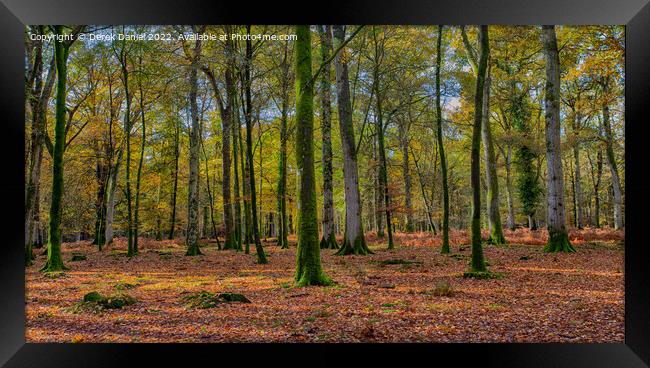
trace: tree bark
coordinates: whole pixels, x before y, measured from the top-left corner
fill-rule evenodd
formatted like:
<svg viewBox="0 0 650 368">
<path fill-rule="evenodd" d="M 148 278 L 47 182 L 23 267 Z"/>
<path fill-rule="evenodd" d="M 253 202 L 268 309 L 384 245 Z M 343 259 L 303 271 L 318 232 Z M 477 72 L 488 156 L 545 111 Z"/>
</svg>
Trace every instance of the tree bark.
<svg viewBox="0 0 650 368">
<path fill-rule="evenodd" d="M 443 25 L 438 25 L 438 37 L 437 41 L 435 81 L 436 95 L 436 113 L 437 145 L 440 157 L 441 164 L 443 213 L 442 214 L 442 242 L 441 253 L 444 254 L 450 253 L 449 238 L 449 192 L 447 172 L 447 164 L 444 147 L 442 125 L 441 94 L 440 80 L 442 60 L 442 47 Z"/>
<path fill-rule="evenodd" d="M 282 71 L 281 87 L 282 89 L 280 140 L 280 156 L 277 194 L 278 198 L 279 224 L 279 233 L 278 240 L 282 249 L 288 249 L 288 229 L 287 206 L 287 150 L 288 128 L 287 124 L 289 103 L 289 69 L 290 67 L 288 59 L 288 44 L 285 44 L 284 55 L 281 67 Z"/>
<path fill-rule="evenodd" d="M 60 40 L 54 40 L 57 77 L 56 102 L 56 114 L 54 134 L 54 140 L 52 156 L 52 183 L 50 213 L 49 222 L 47 254 L 47 261 L 40 271 L 47 272 L 61 271 L 68 268 L 63 263 L 61 252 L 61 225 L 62 203 L 64 191 L 63 172 L 63 157 L 65 141 L 66 109 L 66 104 L 67 58 L 68 58 L 69 45 Z M 54 26 L 56 35 L 63 36 L 63 25 Z"/>
<path fill-rule="evenodd" d="M 515 220 L 514 207 L 513 192 L 511 175 L 512 155 L 512 149 L 509 144 L 507 148 L 506 159 L 506 180 L 507 202 L 508 212 L 507 221 L 507 225 L 510 230 L 515 230 Z"/>
<path fill-rule="evenodd" d="M 187 250 L 185 255 L 192 256 L 201 254 L 198 243 L 199 194 L 199 156 L 200 134 L 201 130 L 197 103 L 198 75 L 202 45 L 201 40 L 197 38 L 195 45 L 191 62 L 189 79 L 190 89 L 189 93 L 190 107 L 191 123 L 189 155 L 189 171 L 188 194 L 188 219 L 186 241 Z"/>
<path fill-rule="evenodd" d="M 489 116 L 490 92 L 491 78 L 488 70 L 488 73 L 483 90 L 483 96 L 482 121 L 481 132 L 484 152 L 485 170 L 487 189 L 486 197 L 488 224 L 489 232 L 488 243 L 501 245 L 506 243 L 501 222 L 499 204 L 499 194 L 497 168 Z"/>
<path fill-rule="evenodd" d="M 414 232 L 412 197 L 412 186 L 410 170 L 409 143 L 409 127 L 407 126 L 408 122 L 402 122 L 400 125 L 400 147 L 402 151 L 402 175 L 404 179 L 404 200 L 406 216 L 406 232 Z"/>
<path fill-rule="evenodd" d="M 46 109 L 55 80 L 56 72 L 55 59 L 52 58 L 45 84 L 43 85 L 42 76 L 43 66 L 42 41 L 35 41 L 33 71 L 34 76 L 33 85 L 27 85 L 29 89 L 29 102 L 32 112 L 32 127 L 30 137 L 30 147 L 28 169 L 28 176 L 25 197 L 25 262 L 27 266 L 31 265 L 34 258 L 32 248 L 36 234 L 39 229 L 40 218 L 39 207 L 39 195 L 41 170 L 45 130 L 47 116 Z M 39 34 L 45 33 L 43 26 L 38 26 Z"/>
<path fill-rule="evenodd" d="M 239 156 L 238 151 L 243 147 L 239 147 L 238 132 L 241 128 L 237 104 L 235 103 L 233 110 L 232 138 L 233 146 L 233 153 L 232 153 L 234 160 L 233 164 L 234 174 L 234 208 L 235 212 L 234 217 L 235 245 L 236 245 L 235 249 L 239 251 L 243 250 L 242 245 L 242 223 L 241 200 L 240 192 L 239 171 Z"/>
<path fill-rule="evenodd" d="M 471 159 L 471 176 L 472 200 L 471 233 L 472 251 L 471 272 L 487 272 L 485 263 L 481 241 L 481 235 L 480 212 L 481 207 L 480 200 L 480 155 L 481 133 L 483 106 L 483 96 L 489 50 L 488 26 L 481 24 L 479 34 L 479 43 L 480 45 L 474 103 L 474 118 L 472 138 Z"/>
<path fill-rule="evenodd" d="M 245 108 L 246 131 L 246 150 L 249 166 L 249 179 L 252 214 L 251 222 L 253 239 L 255 243 L 258 264 L 264 264 L 268 263 L 263 248 L 261 244 L 256 207 L 257 203 L 255 184 L 255 179 L 253 162 L 252 143 L 252 107 L 251 84 L 251 76 L 250 76 L 252 60 L 252 43 L 249 37 L 246 42 L 244 73 L 245 98 L 246 110 Z M 248 24 L 247 29 L 247 34 L 250 34 L 250 27 Z"/>
<path fill-rule="evenodd" d="M 560 63 L 554 26 L 542 26 L 542 37 L 546 62 L 545 111 L 546 156 L 547 166 L 547 220 L 548 240 L 544 251 L 551 252 L 576 252 L 569 241 L 566 226 L 564 194 L 564 181 L 562 167 L 560 128 Z"/>
<path fill-rule="evenodd" d="M 300 179 L 299 204 L 299 227 L 295 281 L 297 286 L 318 285 L 326 285 L 332 282 L 323 272 L 320 259 L 320 250 L 318 236 L 317 203 L 315 185 L 314 152 L 313 141 L 313 100 L 311 35 L 309 26 L 304 25 L 294 27 L 297 38 L 295 43 L 296 97 L 296 158 Z"/>
<path fill-rule="evenodd" d="M 326 63 L 321 73 L 320 78 L 321 122 L 322 144 L 323 198 L 322 233 L 320 244 L 320 249 L 337 249 L 338 245 L 335 238 L 334 223 L 333 183 L 332 181 L 333 173 L 332 160 L 331 123 L 331 67 L 328 61 L 329 60 L 332 47 L 332 39 L 331 26 L 328 25 L 324 26 L 319 26 L 320 39 L 321 43 L 321 53 L 322 63 Z"/>
<path fill-rule="evenodd" d="M 347 61 L 349 56 L 345 49 L 341 49 L 335 56 L 336 86 L 339 127 L 344 163 L 343 169 L 344 173 L 345 207 L 346 205 L 344 241 L 337 254 L 343 255 L 348 254 L 366 254 L 370 253 L 365 240 L 362 223 L 362 210 L 359 189 L 359 181 L 355 139 L 353 124 Z M 334 46 L 338 48 L 345 41 L 345 28 L 340 25 L 333 26 Z"/>
<path fill-rule="evenodd" d="M 580 151 L 580 140 L 578 132 L 580 121 L 580 115 L 573 113 L 573 130 L 575 139 L 575 143 L 573 147 L 574 171 L 574 187 L 575 195 L 576 217 L 576 227 L 582 230 L 584 221 L 583 217 L 584 213 L 583 208 L 583 196 L 581 180 Z"/>
<path fill-rule="evenodd" d="M 174 172 L 173 189 L 171 199 L 171 207 L 172 209 L 170 223 L 170 230 L 168 235 L 168 239 L 170 240 L 174 239 L 176 216 L 177 193 L 178 187 L 178 173 L 179 169 L 180 147 L 180 122 L 174 117 L 175 132 L 174 139 Z"/>
<path fill-rule="evenodd" d="M 375 90 L 377 136 L 378 140 L 379 172 L 380 186 L 383 193 L 383 204 L 385 208 L 386 225 L 388 236 L 388 249 L 394 249 L 393 232 L 393 226 L 391 218 L 391 201 L 389 192 L 387 172 L 387 162 L 385 150 L 385 128 L 383 119 L 382 102 L 379 85 L 380 85 L 379 74 L 380 61 L 383 57 L 383 49 L 380 49 L 376 37 L 375 28 L 373 25 L 373 36 L 375 45 L 375 49 L 373 69 L 373 87 Z"/>
<path fill-rule="evenodd" d="M 605 137 L 606 155 L 608 166 L 610 170 L 611 179 L 613 191 L 613 202 L 614 224 L 614 229 L 622 229 L 624 225 L 623 221 L 622 204 L 622 192 L 618 169 L 614 151 L 614 139 L 611 127 L 610 118 L 609 106 L 605 103 L 602 110 L 603 116 L 602 120 Z M 604 93 L 608 94 L 607 80 L 603 85 Z"/>
</svg>

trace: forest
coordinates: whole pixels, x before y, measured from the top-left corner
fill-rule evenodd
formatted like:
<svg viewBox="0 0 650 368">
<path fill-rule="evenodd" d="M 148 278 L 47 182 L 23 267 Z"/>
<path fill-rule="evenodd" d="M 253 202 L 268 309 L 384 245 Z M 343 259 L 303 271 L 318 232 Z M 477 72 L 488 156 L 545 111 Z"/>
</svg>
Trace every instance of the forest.
<svg viewBox="0 0 650 368">
<path fill-rule="evenodd" d="M 621 26 L 508 26 L 274 25 L 94 26 L 34 25 L 25 29 L 25 243 L 27 342 L 623 342 L 624 333 L 624 144 L 625 28 Z"/>
</svg>

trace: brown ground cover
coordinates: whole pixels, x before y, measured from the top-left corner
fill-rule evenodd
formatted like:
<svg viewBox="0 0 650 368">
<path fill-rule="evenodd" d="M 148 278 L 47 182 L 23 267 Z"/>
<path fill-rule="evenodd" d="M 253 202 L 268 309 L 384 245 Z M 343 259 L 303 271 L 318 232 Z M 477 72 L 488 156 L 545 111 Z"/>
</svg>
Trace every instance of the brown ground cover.
<svg viewBox="0 0 650 368">
<path fill-rule="evenodd" d="M 610 230 L 571 230 L 570 237 L 578 252 L 574 254 L 548 254 L 542 252 L 546 232 L 522 230 L 505 232 L 510 245 L 506 247 L 484 246 L 489 269 L 502 277 L 488 280 L 463 279 L 471 252 L 466 231 L 452 232 L 452 255 L 439 254 L 439 240 L 426 233 L 395 234 L 396 250 L 385 250 L 385 240 L 368 233 L 369 244 L 374 254 L 366 256 L 334 256 L 332 250 L 322 251 L 322 262 L 326 273 L 337 283 L 333 286 L 294 288 L 292 284 L 295 261 L 295 238 L 290 238 L 291 248 L 283 251 L 273 241 L 264 242 L 269 264 L 256 265 L 254 254 L 217 250 L 213 243 L 204 243 L 203 256 L 186 257 L 182 239 L 158 242 L 142 238 L 140 256 L 126 258 L 124 239 L 120 239 L 100 253 L 88 242 L 67 243 L 63 245 L 64 260 L 70 269 L 62 274 L 43 274 L 37 271 L 46 259 L 42 254 L 26 272 L 26 337 L 28 342 L 624 342 L 624 266 L 623 233 Z M 118 309 L 77 309 L 85 294 L 93 291 L 106 296 L 125 294 L 135 298 L 136 302 Z M 188 306 L 187 297 L 200 292 L 244 294 L 252 303 L 224 302 L 205 309 Z M 73 253 L 84 253 L 86 260 L 71 262 Z"/>
</svg>

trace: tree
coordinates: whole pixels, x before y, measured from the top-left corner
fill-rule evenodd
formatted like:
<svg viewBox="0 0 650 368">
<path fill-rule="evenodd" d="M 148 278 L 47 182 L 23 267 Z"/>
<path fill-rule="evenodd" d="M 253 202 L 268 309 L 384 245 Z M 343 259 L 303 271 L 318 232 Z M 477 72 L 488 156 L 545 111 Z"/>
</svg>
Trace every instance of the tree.
<svg viewBox="0 0 650 368">
<path fill-rule="evenodd" d="M 328 61 L 332 46 L 332 39 L 331 26 L 326 25 L 324 26 L 318 26 L 319 30 L 321 45 L 321 53 L 322 63 L 326 64 L 321 72 L 320 85 L 321 115 L 322 151 L 323 179 L 323 206 L 322 229 L 322 236 L 320 244 L 320 249 L 338 249 L 338 245 L 336 241 L 334 227 L 334 206 L 332 176 L 333 176 L 332 159 L 331 126 L 331 68 Z"/>
<path fill-rule="evenodd" d="M 441 24 L 438 28 L 438 34 L 436 52 L 435 86 L 436 90 L 436 130 L 437 145 L 440 157 L 442 182 L 442 200 L 443 204 L 442 223 L 442 244 L 441 253 L 446 254 L 450 253 L 449 238 L 449 193 L 447 171 L 447 163 L 444 149 L 442 123 L 441 96 L 441 91 L 440 80 L 442 60 L 442 45 L 443 27 Z"/>
<path fill-rule="evenodd" d="M 189 79 L 190 90 L 189 95 L 191 122 L 189 158 L 188 208 L 188 218 L 186 244 L 187 248 L 186 255 L 191 256 L 200 255 L 201 253 L 198 242 L 198 217 L 199 205 L 198 201 L 199 193 L 199 163 L 200 133 L 201 129 L 198 113 L 197 99 L 198 79 L 198 71 L 201 63 L 200 58 L 202 46 L 201 38 L 197 38 L 195 44 L 191 61 Z M 198 33 L 203 33 L 205 26 L 195 30 Z"/>
<path fill-rule="evenodd" d="M 280 81 L 282 98 L 280 110 L 281 110 L 280 143 L 279 177 L 277 187 L 278 206 L 279 218 L 279 230 L 278 239 L 282 249 L 288 249 L 288 228 L 287 205 L 287 156 L 288 124 L 289 95 L 290 81 L 290 67 L 288 47 L 288 42 L 284 45 L 282 61 L 280 65 Z"/>
<path fill-rule="evenodd" d="M 208 64 L 203 64 L 201 68 L 206 75 L 212 87 L 213 92 L 218 105 L 221 120 L 222 130 L 222 143 L 221 147 L 222 165 L 222 183 L 223 217 L 225 236 L 223 249 L 237 249 L 233 220 L 230 172 L 231 168 L 231 147 L 230 149 L 233 117 L 236 112 L 234 106 L 234 101 L 236 92 L 235 69 L 235 49 L 232 39 L 227 39 L 225 45 L 225 56 L 226 60 L 223 80 L 225 84 L 226 96 L 222 97 L 218 82 L 214 72 Z M 225 32 L 228 34 L 232 33 L 230 26 L 226 26 Z"/>
<path fill-rule="evenodd" d="M 479 33 L 479 60 L 477 68 L 477 75 L 474 102 L 474 120 L 472 137 L 471 160 L 471 177 L 472 199 L 471 234 L 472 253 L 471 268 L 471 272 L 487 272 L 481 242 L 481 236 L 480 211 L 481 207 L 480 200 L 480 158 L 479 153 L 481 141 L 481 133 L 483 106 L 483 95 L 489 51 L 488 25 L 481 25 Z"/>
<path fill-rule="evenodd" d="M 180 149 L 180 123 L 176 117 L 173 117 L 174 127 L 174 156 L 173 187 L 171 199 L 171 208 L 170 229 L 168 237 L 169 241 L 170 240 L 174 239 L 176 216 L 177 195 L 178 187 L 178 173 L 179 169 Z"/>
<path fill-rule="evenodd" d="M 373 74 L 373 86 L 375 93 L 376 109 L 375 107 L 379 160 L 379 182 L 381 190 L 383 194 L 386 222 L 388 237 L 388 249 L 394 249 L 393 232 L 393 225 L 391 219 L 391 210 L 387 171 L 387 164 L 385 146 L 385 127 L 383 119 L 382 102 L 382 96 L 380 93 L 380 76 L 379 69 L 384 57 L 384 44 L 378 41 L 376 33 L 376 28 L 374 25 L 372 30 L 374 45 Z"/>
<path fill-rule="evenodd" d="M 244 78 L 243 82 L 245 90 L 245 107 L 246 135 L 246 150 L 249 173 L 249 183 L 251 202 L 252 214 L 251 223 L 253 239 L 255 243 L 258 264 L 264 264 L 268 263 L 263 248 L 261 244 L 256 207 L 257 203 L 255 184 L 255 176 L 253 162 L 252 139 L 252 107 L 251 84 L 251 70 L 253 54 L 251 38 L 249 36 L 246 41 L 244 72 Z M 250 36 L 250 25 L 246 25 L 247 33 Z"/>
<path fill-rule="evenodd" d="M 545 105 L 545 124 L 546 146 L 547 176 L 547 220 L 548 240 L 544 250 L 548 252 L 576 252 L 569 241 L 566 226 L 564 199 L 564 180 L 562 171 L 560 129 L 560 63 L 554 26 L 544 25 L 542 29 L 542 37 L 546 66 Z"/>
<path fill-rule="evenodd" d="M 517 172 L 516 183 L 518 196 L 522 206 L 522 212 L 528 217 L 528 224 L 530 229 L 536 229 L 536 225 L 534 219 L 541 192 L 537 173 L 534 165 L 537 158 L 537 154 L 533 146 L 530 122 L 529 124 L 530 114 L 528 90 L 519 91 L 513 80 L 512 84 L 511 95 L 510 113 L 512 117 L 514 129 L 520 134 L 522 139 L 519 143 L 515 151 L 515 157 L 514 161 Z"/>
<path fill-rule="evenodd" d="M 499 207 L 499 195 L 497 169 L 492 134 L 492 130 L 490 124 L 490 91 L 491 81 L 490 72 L 491 66 L 488 58 L 488 68 L 487 75 L 483 90 L 482 122 L 481 131 L 481 138 L 483 145 L 485 167 L 486 183 L 487 188 L 486 197 L 488 224 L 489 232 L 488 243 L 497 244 L 506 244 L 501 223 Z M 478 64 L 476 58 L 476 53 L 467 36 L 464 27 L 461 27 L 462 37 L 471 65 L 478 74 Z"/>
<path fill-rule="evenodd" d="M 67 61 L 70 48 L 77 35 L 83 28 L 78 26 L 72 33 L 72 41 L 64 40 L 65 35 L 61 24 L 53 27 L 54 32 L 58 37 L 54 42 L 55 51 L 54 55 L 57 77 L 56 102 L 56 113 L 54 133 L 54 141 L 52 147 L 52 180 L 51 199 L 47 251 L 47 260 L 40 272 L 53 272 L 68 269 L 63 263 L 61 252 L 61 224 L 62 202 L 64 192 L 63 171 L 63 157 L 66 140 L 66 99 Z"/>
<path fill-rule="evenodd" d="M 320 260 L 319 233 L 317 218 L 317 205 L 315 185 L 314 153 L 313 142 L 313 93 L 311 35 L 309 26 L 304 25 L 294 27 L 297 38 L 295 43 L 296 113 L 296 160 L 300 174 L 298 241 L 297 250 L 297 260 L 295 277 L 296 285 L 300 286 L 315 285 L 329 285 L 332 281 L 323 272 Z"/>
<path fill-rule="evenodd" d="M 346 208 L 345 217 L 345 231 L 343 243 L 337 254 L 341 255 L 352 254 L 366 254 L 370 253 L 365 241 L 361 217 L 362 211 L 359 189 L 359 181 L 356 146 L 352 121 L 352 110 L 350 98 L 350 91 L 348 73 L 348 55 L 345 50 L 345 28 L 339 25 L 333 26 L 334 44 L 337 49 L 335 56 L 336 84 L 339 125 L 344 163 L 345 204 Z"/>
<path fill-rule="evenodd" d="M 622 192 L 619 174 L 614 151 L 614 137 L 610 120 L 610 108 L 606 99 L 602 107 L 602 129 L 604 133 L 605 146 L 605 150 L 607 161 L 610 171 L 613 193 L 614 227 L 616 229 L 623 229 Z M 607 96 L 609 93 L 609 78 L 603 77 L 599 82 L 602 88 L 603 95 Z"/>
<path fill-rule="evenodd" d="M 126 149 L 125 179 L 126 183 L 127 213 L 127 255 L 130 257 L 137 254 L 137 249 L 134 248 L 133 200 L 131 182 L 131 133 L 133 125 L 131 119 L 131 105 L 132 95 L 130 91 L 129 78 L 130 74 L 129 67 L 129 63 L 131 47 L 127 47 L 127 41 L 122 40 L 119 50 L 115 50 L 120 66 L 121 73 L 125 97 L 126 105 L 124 113 L 124 131 L 126 139 L 125 145 Z"/>
<path fill-rule="evenodd" d="M 28 54 L 31 58 L 28 58 L 30 72 L 26 84 L 26 96 L 32 114 L 31 125 L 29 160 L 27 165 L 28 175 L 25 197 L 25 266 L 31 265 L 34 258 L 32 248 L 40 222 L 39 205 L 39 199 L 41 168 L 47 116 L 46 111 L 47 106 L 55 80 L 56 73 L 55 58 L 50 61 L 47 76 L 44 83 L 42 76 L 44 63 L 43 58 L 43 41 L 35 41 L 29 44 Z M 38 34 L 45 34 L 44 26 L 31 27 Z"/>
<path fill-rule="evenodd" d="M 239 161 L 240 155 L 237 153 L 244 148 L 239 146 L 238 134 L 241 129 L 237 104 L 235 103 L 235 107 L 233 110 L 232 138 L 233 144 L 233 153 L 232 153 L 234 160 L 233 164 L 234 174 L 234 181 L 233 185 L 235 201 L 234 205 L 235 213 L 235 225 L 235 238 L 236 250 L 239 251 L 243 250 L 242 245 L 242 223 L 241 202 L 239 176 Z"/>
</svg>

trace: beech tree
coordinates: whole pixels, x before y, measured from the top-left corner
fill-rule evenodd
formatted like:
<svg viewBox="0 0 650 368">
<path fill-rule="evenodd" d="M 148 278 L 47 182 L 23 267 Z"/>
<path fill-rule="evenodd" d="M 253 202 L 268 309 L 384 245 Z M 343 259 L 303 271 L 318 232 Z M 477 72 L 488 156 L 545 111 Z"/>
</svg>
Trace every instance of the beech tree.
<svg viewBox="0 0 650 368">
<path fill-rule="evenodd" d="M 201 253 L 198 243 L 199 181 L 199 164 L 200 132 L 201 130 L 197 103 L 198 73 L 201 61 L 200 59 L 202 47 L 202 41 L 198 37 L 192 51 L 189 79 L 190 89 L 189 95 L 191 122 L 189 160 L 188 206 L 188 218 L 186 244 L 187 248 L 186 255 L 191 256 L 200 255 Z M 205 30 L 205 26 L 192 30 L 196 32 L 201 33 Z"/>
<path fill-rule="evenodd" d="M 441 76 L 442 56 L 442 45 L 443 27 L 441 24 L 438 28 L 438 32 L 436 52 L 435 86 L 436 90 L 436 98 L 435 102 L 436 108 L 436 134 L 438 151 L 440 156 L 442 183 L 442 204 L 443 208 L 442 213 L 442 242 L 441 253 L 445 254 L 450 253 L 449 238 L 449 193 L 447 171 L 447 164 L 443 140 L 442 120 L 441 97 L 441 85 L 440 80 Z"/>
<path fill-rule="evenodd" d="M 58 25 L 53 27 L 54 34 L 58 36 L 54 43 L 54 54 L 57 80 L 56 97 L 56 109 L 54 135 L 54 141 L 52 145 L 52 178 L 51 199 L 47 251 L 47 259 L 40 271 L 45 272 L 52 272 L 67 269 L 63 262 L 61 254 L 61 223 L 62 201 L 64 187 L 63 176 L 63 158 L 66 140 L 66 95 L 67 73 L 67 62 L 70 48 L 75 39 L 77 34 L 83 30 L 83 26 L 75 28 L 71 33 L 71 40 L 65 40 L 64 26 Z M 31 257 L 30 253 L 25 257 Z"/>
<path fill-rule="evenodd" d="M 348 55 L 345 49 L 345 26 L 333 26 L 334 44 L 338 51 L 335 55 L 336 84 L 339 125 L 344 163 L 343 167 L 345 191 L 345 231 L 343 243 L 337 254 L 341 255 L 350 254 L 366 254 L 371 253 L 366 244 L 361 216 L 362 212 L 359 188 L 359 179 L 355 136 L 352 121 L 352 110 L 350 98 L 350 91 L 348 73 Z"/>
<path fill-rule="evenodd" d="M 546 63 L 545 111 L 546 158 L 547 164 L 547 220 L 548 240 L 544 250 L 548 252 L 576 252 L 569 241 L 566 227 L 564 191 L 561 155 L 560 124 L 560 66 L 555 27 L 544 25 L 542 29 L 542 38 Z"/>
<path fill-rule="evenodd" d="M 321 249 L 337 249 L 338 245 L 336 241 L 334 229 L 334 207 L 332 176 L 333 175 L 332 160 L 331 121 L 331 71 L 331 67 L 329 61 L 332 45 L 332 34 L 331 26 L 327 25 L 323 26 L 318 26 L 319 30 L 321 45 L 321 53 L 322 63 L 326 64 L 323 68 L 320 77 L 321 122 L 322 145 L 323 197 L 322 235 L 320 245 Z"/>
<path fill-rule="evenodd" d="M 474 120 L 472 137 L 471 160 L 471 177 L 472 199 L 471 234 L 472 255 L 471 264 L 471 272 L 486 272 L 487 270 L 485 263 L 481 241 L 481 235 L 480 212 L 481 207 L 480 196 L 480 158 L 479 153 L 481 141 L 481 127 L 483 120 L 482 116 L 483 110 L 483 93 L 486 75 L 489 50 L 488 25 L 481 25 L 479 33 L 479 54 L 474 102 Z"/>
<path fill-rule="evenodd" d="M 296 161 L 300 175 L 298 238 L 295 280 L 297 286 L 316 285 L 329 285 L 332 281 L 323 272 L 320 260 L 319 232 L 317 218 L 317 206 L 315 184 L 313 129 L 313 96 L 311 33 L 309 26 L 295 26 L 295 33 L 297 37 L 295 44 L 296 113 Z"/>
</svg>

